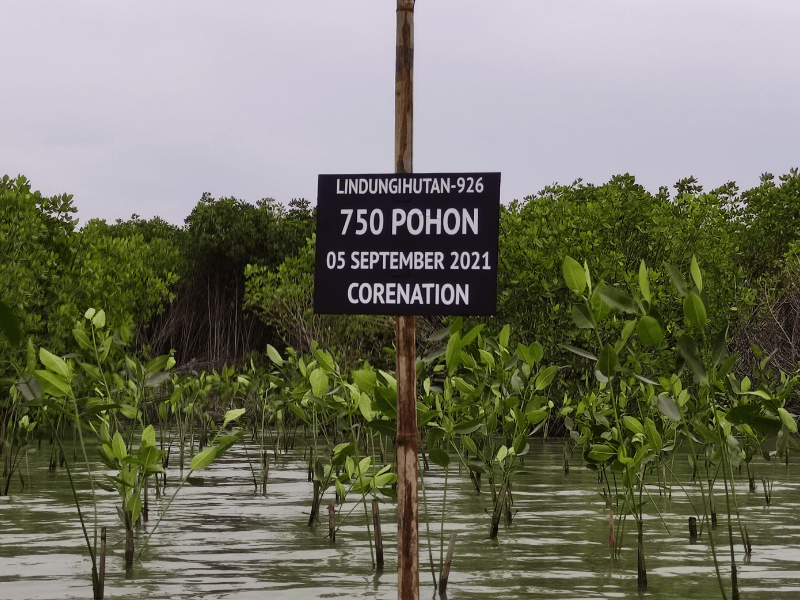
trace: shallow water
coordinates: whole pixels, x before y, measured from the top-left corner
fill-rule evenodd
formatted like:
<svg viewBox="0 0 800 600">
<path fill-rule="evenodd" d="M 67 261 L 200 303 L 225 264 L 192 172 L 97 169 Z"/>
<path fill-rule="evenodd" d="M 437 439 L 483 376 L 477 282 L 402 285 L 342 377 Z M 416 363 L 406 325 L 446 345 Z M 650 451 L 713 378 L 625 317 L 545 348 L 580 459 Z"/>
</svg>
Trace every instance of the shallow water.
<svg viewBox="0 0 800 600">
<path fill-rule="evenodd" d="M 205 486 L 182 488 L 130 574 L 123 567 L 124 531 L 116 513 L 117 494 L 98 490 L 98 524 L 108 526 L 106 598 L 215 598 L 235 600 L 274 598 L 396 598 L 396 529 L 392 501 L 383 498 L 381 512 L 386 561 L 383 573 L 373 571 L 363 506 L 357 506 L 337 534 L 335 545 L 327 539 L 327 523 L 307 526 L 311 495 L 302 448 L 272 460 L 267 496 L 256 495 L 246 452 L 240 444 L 203 473 Z M 644 594 L 637 593 L 635 523 L 627 521 L 621 559 L 609 559 L 609 516 L 594 472 L 573 463 L 570 475 L 563 474 L 561 441 L 535 441 L 513 488 L 515 516 L 512 526 L 501 525 L 498 540 L 488 540 L 490 493 L 475 494 L 468 479 L 451 464 L 445 513 L 444 552 L 451 532 L 458 533 L 448 588 L 450 600 L 493 597 L 505 600 L 528 598 L 562 599 L 637 598 L 702 599 L 721 598 L 705 533 L 696 543 L 689 543 L 687 518 L 694 513 L 685 493 L 673 485 L 671 500 L 654 486 L 649 489 L 661 518 L 651 504 L 646 508 L 645 543 L 649 588 Z M 40 453 L 31 455 L 22 471 L 32 482 L 23 492 L 17 478 L 8 497 L 0 498 L 0 598 L 21 599 L 91 598 L 90 562 L 64 470 L 48 472 L 46 443 Z M 775 478 L 772 505 L 766 507 L 762 491 L 749 492 L 746 480 L 736 483 L 738 507 L 753 543 L 752 559 L 745 563 L 741 542 L 735 546 L 741 597 L 752 599 L 800 598 L 800 466 L 759 464 L 755 472 Z M 433 559 L 438 572 L 440 519 L 444 479 L 442 470 L 435 466 L 424 475 Z M 730 564 L 723 490 L 714 491 L 721 524 L 713 533 L 727 591 L 730 598 Z M 420 598 L 434 597 L 425 522 L 425 505 L 420 491 Z M 136 536 L 137 552 L 167 500 L 155 500 L 150 492 L 150 521 Z M 675 465 L 683 481 L 688 481 L 688 462 L 678 459 Z M 698 484 L 685 485 L 691 499 L 700 506 Z M 84 490 L 82 508 L 89 521 L 94 517 Z M 83 489 L 89 488 L 85 473 L 77 473 Z M 340 508 L 343 516 L 355 505 L 347 501 Z M 320 514 L 328 517 L 324 507 L 333 499 L 326 494 Z M 179 473 L 173 469 L 169 481 L 177 482 Z M 168 498 L 176 486 L 167 486 Z"/>
</svg>

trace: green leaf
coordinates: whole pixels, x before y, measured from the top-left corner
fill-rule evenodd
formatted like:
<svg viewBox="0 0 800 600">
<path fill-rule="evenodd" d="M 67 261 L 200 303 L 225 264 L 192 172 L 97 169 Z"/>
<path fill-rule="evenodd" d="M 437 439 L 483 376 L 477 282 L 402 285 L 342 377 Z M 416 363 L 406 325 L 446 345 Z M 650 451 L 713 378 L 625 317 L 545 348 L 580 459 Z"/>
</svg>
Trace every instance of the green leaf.
<svg viewBox="0 0 800 600">
<path fill-rule="evenodd" d="M 396 425 L 395 421 L 385 420 L 373 420 L 367 423 L 367 426 L 378 433 L 390 438 L 396 437 Z"/>
<path fill-rule="evenodd" d="M 725 418 L 728 422 L 734 425 L 739 425 L 744 424 L 751 425 L 758 416 L 760 416 L 761 410 L 759 406 L 755 404 L 748 404 L 746 405 L 739 405 L 732 408 L 726 413 Z"/>
<path fill-rule="evenodd" d="M 121 434 L 117 431 L 113 436 L 111 449 L 112 449 L 114 457 L 121 461 L 127 456 L 127 450 L 126 445 L 123 438 Z"/>
<path fill-rule="evenodd" d="M 693 339 L 689 335 L 685 334 L 679 340 L 676 349 L 680 357 L 684 359 L 686 363 L 693 372 L 699 382 L 707 381 L 707 374 L 703 365 L 697 355 L 697 348 Z"/>
<path fill-rule="evenodd" d="M 639 273 L 639 285 L 642 296 L 648 303 L 648 304 L 652 302 L 649 282 L 649 278 L 647 268 L 643 259 L 640 264 Z"/>
<path fill-rule="evenodd" d="M 508 448 L 504 445 L 499 448 L 495 458 L 498 462 L 502 462 L 508 455 Z"/>
<path fill-rule="evenodd" d="M 479 349 L 479 356 L 481 357 L 481 361 L 488 366 L 492 371 L 495 367 L 495 360 L 491 353 L 482 349 Z"/>
<path fill-rule="evenodd" d="M 91 318 L 91 322 L 97 329 L 101 329 L 105 327 L 106 321 L 106 316 L 104 310 L 98 310 Z"/>
<path fill-rule="evenodd" d="M 327 373 L 335 373 L 336 369 L 336 364 L 332 357 L 328 352 L 321 350 L 317 348 L 313 348 L 313 354 L 317 362 L 322 369 Z"/>
<path fill-rule="evenodd" d="M 618 357 L 616 352 L 610 344 L 606 344 L 599 356 L 598 359 L 597 367 L 601 374 L 609 378 L 613 376 L 618 366 Z"/>
<path fill-rule="evenodd" d="M 686 297 L 688 293 L 688 288 L 686 283 L 682 275 L 678 269 L 673 265 L 669 263 L 665 262 L 664 264 L 678 292 L 682 297 Z"/>
<path fill-rule="evenodd" d="M 635 314 L 637 311 L 636 305 L 627 293 L 622 289 L 607 285 L 604 285 L 597 288 L 598 293 L 603 301 L 611 307 L 629 314 Z"/>
<path fill-rule="evenodd" d="M 499 336 L 498 341 L 501 348 L 507 348 L 509 343 L 510 333 L 510 325 L 506 324 L 501 330 Z"/>
<path fill-rule="evenodd" d="M 372 407 L 372 403 L 369 397 L 366 393 L 362 392 L 359 395 L 358 404 L 358 408 L 360 412 L 366 421 L 370 421 L 375 418 L 376 414 Z"/>
<path fill-rule="evenodd" d="M 691 260 L 691 264 L 690 269 L 693 280 L 697 288 L 698 292 L 702 292 L 703 287 L 702 278 L 701 272 L 695 256 L 693 255 Z"/>
<path fill-rule="evenodd" d="M 22 336 L 22 332 L 17 318 L 14 312 L 9 305 L 2 301 L 0 301 L 0 330 L 6 337 L 12 346 L 16 346 L 21 342 Z"/>
<path fill-rule="evenodd" d="M 572 319 L 576 326 L 581 329 L 593 329 L 595 326 L 592 320 L 592 316 L 586 305 L 582 304 L 576 304 L 572 306 Z"/>
<path fill-rule="evenodd" d="M 42 391 L 46 394 L 56 397 L 66 397 L 71 395 L 71 385 L 54 372 L 45 370 L 35 370 L 34 375 Z"/>
<path fill-rule="evenodd" d="M 663 339 L 663 331 L 658 321 L 654 318 L 650 316 L 643 316 L 639 321 L 637 328 L 637 335 L 640 341 L 647 346 L 658 347 L 661 343 Z"/>
<path fill-rule="evenodd" d="M 646 437 L 650 445 L 656 453 L 660 453 L 663 447 L 663 442 L 660 434 L 659 433 L 653 420 L 649 418 L 647 418 L 644 425 Z"/>
<path fill-rule="evenodd" d="M 540 408 L 536 409 L 531 406 L 526 412 L 526 418 L 529 424 L 534 426 L 540 423 L 546 418 L 548 414 L 548 410 L 544 408 Z"/>
<path fill-rule="evenodd" d="M 542 360 L 544 351 L 543 347 L 538 341 L 534 341 L 528 347 L 531 354 L 533 358 L 533 362 L 537 363 Z"/>
<path fill-rule="evenodd" d="M 640 421 L 634 417 L 630 415 L 623 415 L 623 423 L 626 428 L 630 431 L 635 434 L 644 434 L 644 428 Z"/>
<path fill-rule="evenodd" d="M 344 486 L 340 480 L 336 479 L 334 482 L 336 492 L 339 497 L 340 501 L 343 501 L 346 496 L 346 490 Z"/>
<path fill-rule="evenodd" d="M 589 359 L 593 361 L 597 361 L 598 359 L 595 355 L 589 352 L 568 344 L 560 344 L 560 348 L 561 347 L 581 357 Z"/>
<path fill-rule="evenodd" d="M 792 433 L 797 433 L 798 430 L 796 422 L 793 416 L 783 407 L 778 407 L 778 414 L 784 426 Z"/>
<path fill-rule="evenodd" d="M 282 367 L 284 362 L 282 358 L 278 352 L 273 346 L 268 344 L 267 347 L 267 354 L 271 361 L 277 365 L 278 367 Z"/>
<path fill-rule="evenodd" d="M 541 370 L 537 375 L 535 382 L 535 391 L 537 392 L 542 390 L 549 386 L 558 371 L 558 366 L 551 366 Z"/>
<path fill-rule="evenodd" d="M 442 340 L 450 334 L 450 327 L 444 327 L 434 332 L 428 336 L 428 341 L 432 342 L 436 342 Z"/>
<path fill-rule="evenodd" d="M 707 316 L 705 307 L 701 298 L 691 291 L 684 300 L 684 313 L 687 323 L 698 329 L 703 329 L 707 321 Z"/>
<path fill-rule="evenodd" d="M 41 348 L 39 354 L 40 360 L 45 367 L 51 371 L 59 375 L 63 380 L 68 381 L 71 379 L 70 375 L 70 371 L 65 361 L 59 357 L 51 353 L 44 348 Z"/>
<path fill-rule="evenodd" d="M 377 384 L 377 374 L 373 369 L 369 368 L 352 371 L 353 381 L 360 391 L 365 392 L 368 394 L 373 392 Z"/>
<path fill-rule="evenodd" d="M 450 462 L 450 458 L 449 454 L 445 451 L 438 448 L 434 448 L 429 451 L 429 457 L 432 462 L 445 469 L 447 468 Z"/>
<path fill-rule="evenodd" d="M 321 398 L 323 396 L 327 393 L 329 384 L 328 378 L 322 369 L 314 369 L 309 376 L 309 380 L 311 385 L 312 393 L 316 396 Z"/>
<path fill-rule="evenodd" d="M 222 427 L 224 428 L 231 422 L 237 419 L 245 413 L 246 409 L 242 408 L 236 409 L 228 410 L 225 415 Z"/>
<path fill-rule="evenodd" d="M 581 295 L 586 287 L 586 277 L 584 269 L 576 260 L 568 256 L 566 256 L 562 264 L 562 271 L 565 282 L 569 289 L 577 294 Z"/>
<path fill-rule="evenodd" d="M 617 457 L 617 451 L 605 444 L 594 444 L 588 454 L 588 458 L 597 462 L 604 462 Z"/>
<path fill-rule="evenodd" d="M 162 472 L 163 470 L 160 465 L 162 454 L 163 453 L 153 446 L 149 445 L 141 445 L 137 453 L 138 461 L 143 470 L 143 474 L 146 475 L 156 472 Z"/>
<path fill-rule="evenodd" d="M 458 367 L 460 363 L 461 351 L 461 341 L 460 334 L 457 332 L 452 335 L 448 341 L 445 357 L 445 363 L 449 374 L 452 375 Z"/>
<path fill-rule="evenodd" d="M 473 420 L 459 423 L 455 425 L 454 430 L 455 433 L 464 435 L 469 434 L 479 429 L 482 423 L 481 420 Z"/>
<path fill-rule="evenodd" d="M 204 469 L 212 463 L 216 457 L 217 450 L 217 446 L 210 446 L 195 455 L 192 459 L 190 464 L 190 468 L 192 471 L 196 471 Z"/>
<path fill-rule="evenodd" d="M 152 425 L 148 425 L 143 431 L 141 437 L 141 444 L 145 445 L 156 446 L 155 434 L 155 430 Z"/>
<path fill-rule="evenodd" d="M 461 442 L 463 446 L 467 448 L 467 450 L 473 453 L 474 455 L 478 453 L 477 447 L 474 441 L 467 435 L 465 435 L 460 437 Z"/>
<path fill-rule="evenodd" d="M 395 419 L 397 415 L 397 396 L 396 391 L 391 388 L 379 386 L 375 390 L 375 402 L 377 407 L 383 414 L 385 416 L 391 419 Z"/>
<path fill-rule="evenodd" d="M 485 326 L 485 324 L 479 324 L 471 329 L 468 333 L 463 336 L 461 340 L 461 345 L 462 349 L 470 344 L 474 340 L 475 340 L 481 331 Z"/>
<path fill-rule="evenodd" d="M 656 405 L 661 413 L 668 418 L 674 421 L 679 422 L 681 419 L 680 409 L 671 397 L 664 395 L 659 395 L 655 400 Z"/>
<path fill-rule="evenodd" d="M 127 506 L 127 511 L 131 513 L 131 524 L 135 523 L 141 514 L 142 506 L 141 496 L 138 493 L 133 495 L 128 499 Z"/>
</svg>

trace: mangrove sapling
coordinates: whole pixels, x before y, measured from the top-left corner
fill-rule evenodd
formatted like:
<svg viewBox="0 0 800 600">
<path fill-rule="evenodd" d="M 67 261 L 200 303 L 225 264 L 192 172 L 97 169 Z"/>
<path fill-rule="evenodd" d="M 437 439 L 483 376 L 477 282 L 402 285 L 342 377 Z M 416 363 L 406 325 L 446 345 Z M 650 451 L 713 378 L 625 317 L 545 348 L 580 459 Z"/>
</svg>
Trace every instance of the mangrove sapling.
<svg viewBox="0 0 800 600">
<path fill-rule="evenodd" d="M 147 484 L 147 479 L 150 475 L 163 472 L 161 465 L 163 451 L 156 449 L 155 429 L 150 425 L 142 432 L 140 446 L 135 453 L 130 453 L 120 433 L 116 432 L 112 438 L 109 434 L 108 424 L 104 421 L 101 426 L 100 438 L 102 443 L 102 457 L 107 467 L 118 470 L 117 476 L 107 476 L 112 485 L 121 496 L 122 506 L 118 511 L 125 528 L 126 536 L 125 563 L 127 568 L 133 565 L 134 545 L 133 527 L 141 515 L 143 507 L 142 490 Z"/>
<path fill-rule="evenodd" d="M 593 287 L 588 264 L 581 264 L 567 256 L 562 265 L 563 276 L 568 288 L 581 299 L 572 309 L 573 321 L 578 328 L 589 330 L 599 350 L 597 354 L 569 345 L 563 347 L 583 358 L 594 362 L 594 376 L 598 386 L 597 391 L 585 396 L 570 416 L 580 432 L 579 442 L 587 447 L 585 459 L 606 474 L 603 464 L 621 474 L 623 510 L 620 515 L 620 534 L 615 537 L 616 544 L 620 544 L 624 515 L 630 513 L 636 521 L 638 544 L 638 587 L 647 588 L 643 541 L 643 493 L 649 494 L 643 481 L 650 463 L 658 464 L 673 447 L 664 443 L 665 436 L 673 435 L 661 417 L 654 414 L 652 381 L 643 378 L 629 367 L 641 363 L 634 347 L 636 342 L 645 347 L 659 348 L 665 335 L 657 311 L 652 304 L 647 267 L 642 261 L 639 272 L 638 295 L 632 297 L 621 288 L 602 284 Z M 630 319 L 621 323 L 620 338 L 613 344 L 602 341 L 599 324 L 613 315 L 614 310 Z M 634 377 L 639 377 L 638 387 L 633 387 Z M 629 360 L 619 360 L 624 351 Z"/>
<path fill-rule="evenodd" d="M 231 434 L 222 435 L 226 429 L 240 418 L 245 412 L 244 408 L 228 410 L 225 414 L 223 421 L 207 447 L 193 456 L 190 462 L 188 473 L 184 476 L 160 513 L 156 522 L 149 532 L 141 546 L 137 558 L 140 559 L 144 550 L 178 493 L 186 483 L 192 485 L 203 482 L 192 476 L 195 472 L 205 469 L 225 454 L 229 448 L 244 436 L 245 430 L 241 429 Z"/>
<path fill-rule="evenodd" d="M 5 485 L 1 486 L 2 494 L 7 496 L 15 472 L 18 474 L 24 490 L 25 483 L 19 468 L 22 461 L 30 450 L 35 452 L 35 446 L 30 443 L 37 425 L 37 421 L 32 421 L 30 416 L 24 408 L 25 414 L 20 415 L 19 410 L 22 398 L 17 389 L 12 388 L 10 394 L 13 407 L 8 422 L 8 427 L 3 423 L 3 435 L 0 441 L 4 465 L 3 472 L 5 479 Z"/>
<path fill-rule="evenodd" d="M 51 431 L 54 442 L 59 448 L 63 461 L 81 527 L 92 564 L 92 582 L 95 599 L 102 596 L 97 565 L 98 525 L 97 505 L 95 494 L 95 483 L 82 434 L 83 426 L 78 404 L 72 386 L 75 375 L 72 363 L 54 355 L 42 347 L 39 352 L 39 358 L 45 369 L 36 369 L 33 373 L 37 382 L 37 386 L 31 386 L 22 378 L 25 391 L 38 394 L 29 401 L 38 404 L 41 408 L 40 414 Z M 90 539 L 71 469 L 65 453 L 58 428 L 54 427 L 53 419 L 54 415 L 74 419 L 73 424 L 77 431 L 86 466 L 93 503 L 93 540 Z"/>
</svg>

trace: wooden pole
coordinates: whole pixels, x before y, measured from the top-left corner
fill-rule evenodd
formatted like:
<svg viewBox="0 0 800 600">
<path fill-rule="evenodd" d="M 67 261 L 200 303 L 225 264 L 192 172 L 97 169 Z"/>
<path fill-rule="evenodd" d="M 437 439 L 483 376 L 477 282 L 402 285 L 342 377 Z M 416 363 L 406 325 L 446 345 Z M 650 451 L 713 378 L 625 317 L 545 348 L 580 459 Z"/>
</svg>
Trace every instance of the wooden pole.
<svg viewBox="0 0 800 600">
<path fill-rule="evenodd" d="M 397 495 L 398 537 L 398 600 L 419 600 L 418 503 L 418 457 L 416 399 L 415 336 L 415 321 L 413 316 L 398 316 L 396 320 L 397 380 L 398 385 L 396 454 L 398 478 Z M 413 172 L 413 88 L 414 0 L 397 0 L 395 104 L 395 174 L 409 174 Z"/>
<path fill-rule="evenodd" d="M 440 596 L 445 596 L 447 584 L 448 582 L 450 569 L 453 556 L 456 536 L 455 531 L 451 535 L 443 571 L 440 576 L 439 591 Z"/>
<path fill-rule="evenodd" d="M 100 566 L 98 584 L 98 588 L 96 596 L 96 600 L 104 600 L 104 588 L 105 572 L 106 550 L 106 527 L 102 527 L 101 530 Z"/>
<path fill-rule="evenodd" d="M 328 507 L 329 525 L 329 535 L 331 542 L 335 542 L 335 503 L 331 502 Z"/>
<path fill-rule="evenodd" d="M 384 559 L 382 539 L 380 518 L 379 509 L 379 503 L 377 499 L 373 499 L 372 502 L 373 527 L 375 535 L 376 561 L 376 567 L 377 571 L 382 571 L 384 567 Z"/>
</svg>

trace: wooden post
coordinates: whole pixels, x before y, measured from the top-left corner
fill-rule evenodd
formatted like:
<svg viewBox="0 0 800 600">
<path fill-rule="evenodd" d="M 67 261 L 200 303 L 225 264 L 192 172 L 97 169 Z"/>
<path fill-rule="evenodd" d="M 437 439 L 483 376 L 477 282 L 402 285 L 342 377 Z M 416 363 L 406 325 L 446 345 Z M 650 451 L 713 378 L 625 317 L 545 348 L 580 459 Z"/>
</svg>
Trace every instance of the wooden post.
<svg viewBox="0 0 800 600">
<path fill-rule="evenodd" d="M 453 555 L 456 536 L 455 531 L 451 535 L 447 554 L 442 574 L 440 575 L 439 590 L 440 597 L 446 595 L 446 589 Z"/>
<path fill-rule="evenodd" d="M 320 496 L 320 483 L 315 480 L 313 484 L 313 497 L 312 502 L 311 511 L 308 524 L 310 528 L 317 517 L 318 510 L 319 506 Z"/>
<path fill-rule="evenodd" d="M 104 587 L 105 569 L 106 547 L 106 527 L 101 527 L 101 539 L 100 560 L 98 586 L 96 600 L 104 600 Z"/>
<path fill-rule="evenodd" d="M 329 535 L 331 542 L 335 542 L 335 503 L 331 502 L 328 507 L 329 527 Z"/>
<path fill-rule="evenodd" d="M 372 502 L 373 527 L 375 535 L 376 563 L 376 567 L 377 571 L 382 571 L 384 567 L 384 559 L 383 550 L 381 529 L 379 509 L 379 503 L 377 499 L 373 499 Z"/>
<path fill-rule="evenodd" d="M 398 539 L 398 600 L 419 600 L 418 503 L 418 457 L 416 399 L 415 336 L 415 317 L 401 315 L 396 318 L 397 380 L 398 384 L 396 453 L 398 480 L 397 493 Z M 397 0 L 395 103 L 395 174 L 409 174 L 413 172 L 413 88 L 414 0 Z"/>
<path fill-rule="evenodd" d="M 688 521 L 689 523 L 689 533 L 690 541 L 696 541 L 698 533 L 697 532 L 697 519 L 694 517 L 689 517 Z"/>
</svg>

